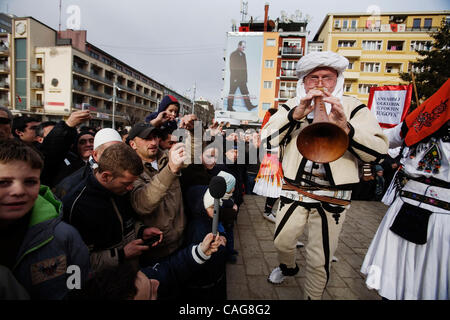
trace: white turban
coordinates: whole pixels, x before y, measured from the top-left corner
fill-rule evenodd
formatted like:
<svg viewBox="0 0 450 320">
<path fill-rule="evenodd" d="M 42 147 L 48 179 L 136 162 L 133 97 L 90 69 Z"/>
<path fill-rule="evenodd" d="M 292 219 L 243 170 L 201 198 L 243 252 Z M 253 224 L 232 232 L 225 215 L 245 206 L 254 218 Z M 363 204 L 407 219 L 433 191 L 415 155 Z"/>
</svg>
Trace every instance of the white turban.
<svg viewBox="0 0 450 320">
<path fill-rule="evenodd" d="M 344 78 L 343 73 L 348 66 L 349 62 L 346 58 L 336 53 L 328 51 L 323 52 L 313 52 L 306 55 L 297 62 L 296 73 L 299 79 L 297 83 L 297 89 L 296 104 L 300 104 L 300 99 L 306 96 L 306 94 L 303 82 L 304 77 L 306 76 L 315 69 L 321 67 L 330 67 L 337 71 L 338 75 L 335 90 L 330 94 L 342 101 L 344 82 Z M 327 103 L 325 103 L 328 114 L 332 107 Z M 313 111 L 307 116 L 309 117 L 313 117 Z"/>
</svg>

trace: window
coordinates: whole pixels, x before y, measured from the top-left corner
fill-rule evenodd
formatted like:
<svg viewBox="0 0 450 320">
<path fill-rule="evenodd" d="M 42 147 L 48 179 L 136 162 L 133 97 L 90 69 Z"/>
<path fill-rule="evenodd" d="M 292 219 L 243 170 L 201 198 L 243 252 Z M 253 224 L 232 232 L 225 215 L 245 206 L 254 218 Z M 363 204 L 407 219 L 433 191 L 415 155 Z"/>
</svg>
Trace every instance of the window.
<svg viewBox="0 0 450 320">
<path fill-rule="evenodd" d="M 348 27 L 348 20 L 343 20 L 342 27 L 343 29 L 347 29 Z"/>
<path fill-rule="evenodd" d="M 450 23 L 450 16 L 446 16 L 446 24 L 449 25 Z"/>
<path fill-rule="evenodd" d="M 302 42 L 298 40 L 286 40 L 288 41 L 283 41 L 283 54 L 288 54 L 299 55 L 303 54 Z"/>
<path fill-rule="evenodd" d="M 283 60 L 281 63 L 281 76 L 290 77 L 296 77 L 296 71 L 297 61 L 287 60 Z"/>
<path fill-rule="evenodd" d="M 361 68 L 362 71 L 365 72 L 372 72 L 376 73 L 380 71 L 380 63 L 370 62 L 363 62 Z"/>
<path fill-rule="evenodd" d="M 426 28 L 430 29 L 432 26 L 432 19 L 430 18 L 425 18 L 424 21 L 424 28 Z"/>
<path fill-rule="evenodd" d="M 275 44 L 275 39 L 267 39 L 266 42 L 266 46 L 273 47 L 274 47 L 276 43 Z"/>
<path fill-rule="evenodd" d="M 334 27 L 336 28 L 340 28 L 340 20 L 339 19 L 335 19 L 334 22 Z"/>
<path fill-rule="evenodd" d="M 27 103 L 26 101 L 27 97 L 27 75 L 26 71 L 27 65 L 27 42 L 26 44 L 27 39 L 15 39 L 15 50 L 16 62 L 15 66 L 16 70 L 15 78 L 15 86 L 16 96 L 20 97 L 21 103 L 17 97 L 15 105 L 17 109 L 21 110 L 26 109 Z"/>
<path fill-rule="evenodd" d="M 296 95 L 296 82 L 292 82 L 282 81 L 280 83 L 280 87 L 279 98 L 284 99 L 294 98 Z"/>
<path fill-rule="evenodd" d="M 388 41 L 387 46 L 387 50 L 390 51 L 402 51 L 403 49 L 404 41 Z"/>
<path fill-rule="evenodd" d="M 338 47 L 355 47 L 356 45 L 356 40 L 338 40 Z"/>
<path fill-rule="evenodd" d="M 352 20 L 351 23 L 351 27 L 352 29 L 356 29 L 357 27 L 357 20 Z"/>
<path fill-rule="evenodd" d="M 267 89 L 271 89 L 272 87 L 272 81 L 264 81 L 264 88 Z"/>
<path fill-rule="evenodd" d="M 362 43 L 362 49 L 364 50 L 381 51 L 382 49 L 382 41 L 380 40 L 373 41 L 363 40 Z"/>
<path fill-rule="evenodd" d="M 274 66 L 274 60 L 265 60 L 265 68 L 273 68 Z"/>
<path fill-rule="evenodd" d="M 354 66 L 354 61 L 350 61 L 349 59 L 348 69 L 347 67 L 348 70 L 353 70 Z"/>
<path fill-rule="evenodd" d="M 432 42 L 430 41 L 411 41 L 410 49 L 411 51 L 420 50 L 431 51 L 432 46 Z"/>
<path fill-rule="evenodd" d="M 413 21 L 413 28 L 416 28 L 414 29 L 420 28 L 421 20 L 420 18 L 415 18 Z"/>
<path fill-rule="evenodd" d="M 358 89 L 358 93 L 363 94 L 368 94 L 370 92 L 370 88 L 372 87 L 376 87 L 378 85 L 374 84 L 359 84 Z"/>
<path fill-rule="evenodd" d="M 262 110 L 267 110 L 271 108 L 271 103 L 262 103 Z"/>
<path fill-rule="evenodd" d="M 111 65 L 111 61 L 108 59 L 104 57 L 101 58 L 102 62 L 103 62 L 108 65 Z"/>
<path fill-rule="evenodd" d="M 350 83 L 345 83 L 344 86 L 344 92 L 351 92 L 352 84 Z"/>
<path fill-rule="evenodd" d="M 96 53 L 92 51 L 89 51 L 90 56 L 96 59 L 99 59 L 99 55 Z"/>
</svg>

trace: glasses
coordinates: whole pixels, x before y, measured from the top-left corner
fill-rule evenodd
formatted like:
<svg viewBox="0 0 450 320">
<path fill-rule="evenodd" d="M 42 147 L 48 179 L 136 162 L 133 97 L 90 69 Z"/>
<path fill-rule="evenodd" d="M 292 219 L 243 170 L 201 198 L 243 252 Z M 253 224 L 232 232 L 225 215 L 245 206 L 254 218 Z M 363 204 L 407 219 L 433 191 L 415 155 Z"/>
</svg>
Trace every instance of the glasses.
<svg viewBox="0 0 450 320">
<path fill-rule="evenodd" d="M 310 76 L 306 77 L 306 81 L 311 84 L 314 85 L 318 85 L 321 80 L 323 84 L 329 85 L 333 85 L 337 78 L 334 76 L 327 76 L 321 77 L 313 75 L 314 76 Z"/>
<path fill-rule="evenodd" d="M 92 138 L 88 139 L 81 139 L 77 142 L 81 145 L 84 145 L 89 142 L 91 144 L 95 143 L 94 142 L 94 139 Z"/>
<path fill-rule="evenodd" d="M 10 124 L 11 122 L 12 121 L 8 118 L 0 117 L 0 124 Z"/>
</svg>

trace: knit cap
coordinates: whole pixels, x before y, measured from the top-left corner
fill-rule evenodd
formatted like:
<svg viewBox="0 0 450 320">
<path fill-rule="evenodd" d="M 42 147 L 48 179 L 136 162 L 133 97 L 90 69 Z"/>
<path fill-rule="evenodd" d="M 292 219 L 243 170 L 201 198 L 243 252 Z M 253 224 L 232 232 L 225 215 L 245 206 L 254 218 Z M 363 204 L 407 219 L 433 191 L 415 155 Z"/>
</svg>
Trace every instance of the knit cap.
<svg viewBox="0 0 450 320">
<path fill-rule="evenodd" d="M 224 178 L 226 182 L 227 187 L 226 192 L 227 193 L 231 192 L 231 191 L 235 186 L 236 181 L 235 177 L 231 174 L 228 173 L 224 171 L 220 171 L 218 174 L 218 176 L 220 176 Z"/>
</svg>

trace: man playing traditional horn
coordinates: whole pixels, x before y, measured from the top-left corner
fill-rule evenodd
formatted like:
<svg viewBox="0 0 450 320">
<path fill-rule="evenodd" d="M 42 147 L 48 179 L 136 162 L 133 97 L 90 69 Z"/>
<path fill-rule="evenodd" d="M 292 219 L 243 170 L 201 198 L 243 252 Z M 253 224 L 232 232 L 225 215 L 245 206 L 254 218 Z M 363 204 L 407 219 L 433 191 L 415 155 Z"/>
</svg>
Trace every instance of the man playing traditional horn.
<svg viewBox="0 0 450 320">
<path fill-rule="evenodd" d="M 306 299 L 321 299 L 330 275 L 330 263 L 337 247 L 338 239 L 345 217 L 346 210 L 350 207 L 351 191 L 352 185 L 359 182 L 358 159 L 364 162 L 379 162 L 388 151 L 388 141 L 372 112 L 356 98 L 343 95 L 344 78 L 343 73 L 349 64 L 347 59 L 333 52 L 313 52 L 300 59 L 297 65 L 297 96 L 279 107 L 279 111 L 271 117 L 262 133 L 263 141 L 270 147 L 282 147 L 282 165 L 285 178 L 276 219 L 274 241 L 280 265 L 271 271 L 268 281 L 275 284 L 281 283 L 286 277 L 295 275 L 299 269 L 295 262 L 296 242 L 308 225 L 308 240 L 306 246 L 306 278 L 304 287 Z M 312 122 L 314 109 L 314 101 L 315 97 L 322 97 L 330 121 L 342 129 L 348 136 L 349 144 L 343 155 L 336 160 L 328 163 L 317 163 L 307 160 L 297 149 L 297 138 L 300 132 Z"/>
</svg>

